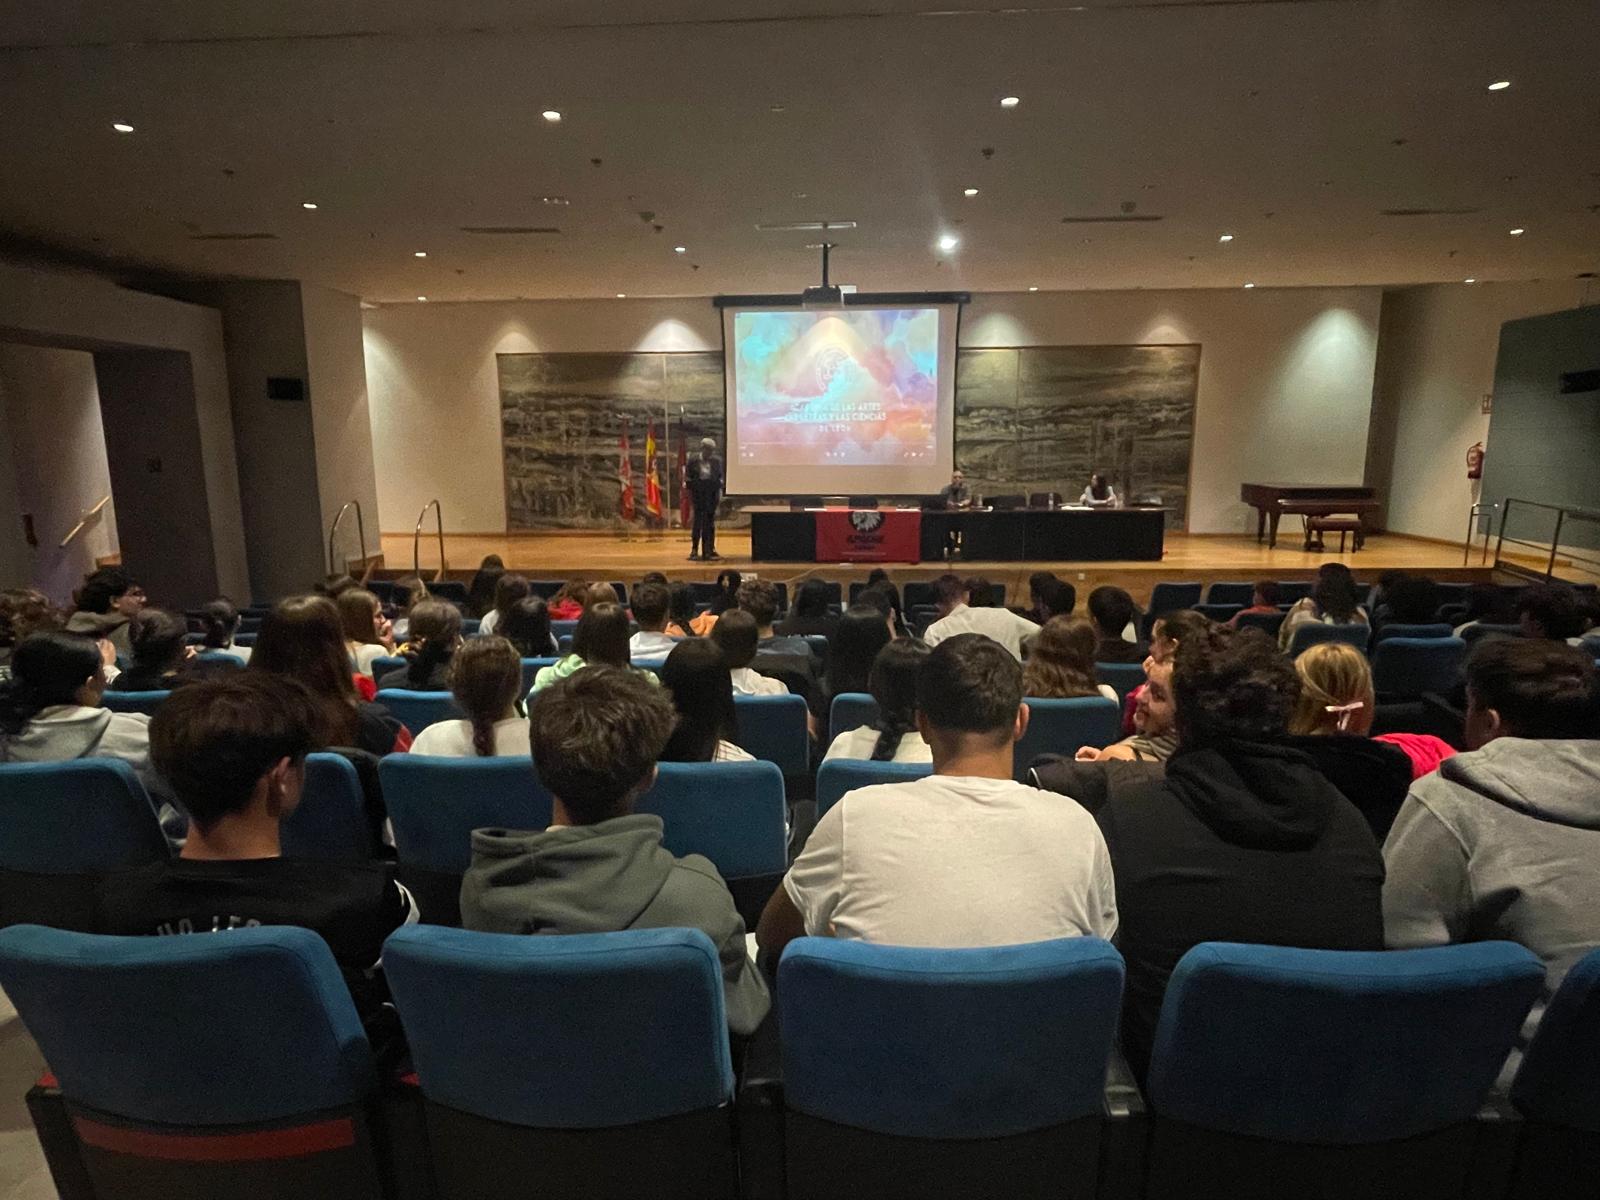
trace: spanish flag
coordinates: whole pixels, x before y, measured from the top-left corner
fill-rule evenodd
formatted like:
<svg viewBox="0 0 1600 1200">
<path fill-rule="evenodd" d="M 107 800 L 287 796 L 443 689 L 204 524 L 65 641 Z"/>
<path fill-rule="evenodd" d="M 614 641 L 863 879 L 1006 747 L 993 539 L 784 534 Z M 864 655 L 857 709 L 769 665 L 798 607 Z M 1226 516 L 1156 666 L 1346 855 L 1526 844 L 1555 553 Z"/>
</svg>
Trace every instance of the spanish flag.
<svg viewBox="0 0 1600 1200">
<path fill-rule="evenodd" d="M 645 448 L 645 509 L 649 515 L 659 520 L 663 517 L 662 501 L 656 457 L 657 447 L 653 421 L 648 424 Z"/>
</svg>

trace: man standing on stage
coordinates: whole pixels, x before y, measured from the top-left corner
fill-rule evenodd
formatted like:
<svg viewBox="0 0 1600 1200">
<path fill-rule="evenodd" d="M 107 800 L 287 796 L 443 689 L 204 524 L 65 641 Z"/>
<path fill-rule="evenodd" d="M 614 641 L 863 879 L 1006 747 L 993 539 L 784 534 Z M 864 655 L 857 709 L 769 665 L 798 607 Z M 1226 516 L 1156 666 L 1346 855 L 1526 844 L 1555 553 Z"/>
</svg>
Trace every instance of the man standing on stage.
<svg viewBox="0 0 1600 1200">
<path fill-rule="evenodd" d="M 722 494 L 724 480 L 722 460 L 715 454 L 716 442 L 711 436 L 701 439 L 699 456 L 688 461 L 684 483 L 690 492 L 693 508 L 690 561 L 715 561 L 721 558 L 714 548 L 716 510 Z"/>
</svg>

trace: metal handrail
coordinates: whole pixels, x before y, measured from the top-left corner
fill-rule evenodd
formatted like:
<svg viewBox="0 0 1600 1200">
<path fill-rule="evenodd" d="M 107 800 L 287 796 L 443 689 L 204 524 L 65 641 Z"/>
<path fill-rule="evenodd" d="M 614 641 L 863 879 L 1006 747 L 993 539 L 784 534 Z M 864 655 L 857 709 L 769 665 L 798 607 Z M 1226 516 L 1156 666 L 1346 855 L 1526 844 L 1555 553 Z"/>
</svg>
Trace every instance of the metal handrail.
<svg viewBox="0 0 1600 1200">
<path fill-rule="evenodd" d="M 61 541 L 58 548 L 66 548 L 106 506 L 113 497 L 108 493 L 89 509 L 73 528 L 66 535 Z"/>
<path fill-rule="evenodd" d="M 1469 565 L 1473 538 L 1480 521 L 1486 515 L 1492 513 L 1499 508 L 1498 502 L 1487 502 L 1479 501 L 1473 503 L 1469 511 L 1469 520 L 1467 536 L 1464 545 L 1463 567 Z M 1488 561 L 1489 542 L 1493 527 L 1491 515 L 1489 524 L 1484 528 L 1484 538 L 1480 565 L 1486 565 Z"/>
<path fill-rule="evenodd" d="M 348 510 L 354 507 L 358 526 L 358 536 L 363 564 L 370 562 L 365 541 L 363 512 L 359 500 L 350 500 L 342 506 L 331 525 L 328 542 L 328 553 L 327 558 L 329 575 L 335 574 L 334 559 L 334 548 L 336 535 L 343 518 Z M 348 572 L 348 557 L 345 561 L 345 568 Z"/>
<path fill-rule="evenodd" d="M 428 511 L 432 507 L 436 515 L 440 562 L 438 570 L 434 577 L 435 582 L 443 579 L 446 572 L 445 543 L 442 525 L 442 508 L 439 500 L 436 498 L 429 501 L 420 512 L 414 531 L 413 552 L 413 570 L 420 578 L 420 542 L 421 530 Z"/>
<path fill-rule="evenodd" d="M 1561 535 L 1568 517 L 1600 523 L 1600 510 L 1558 505 L 1507 496 L 1501 509 L 1500 528 L 1495 550 L 1495 568 L 1537 577 L 1537 572 L 1502 559 L 1502 550 L 1506 543 L 1542 551 L 1546 549 L 1546 544 L 1507 535 L 1506 527 L 1513 504 L 1550 511 L 1556 514 L 1554 527 L 1548 546 L 1549 554 L 1544 573 L 1545 580 L 1553 580 L 1561 546 Z M 1569 549 L 1568 556 L 1573 566 L 1580 561 L 1586 565 L 1600 566 L 1600 561 L 1580 558 Z"/>
</svg>

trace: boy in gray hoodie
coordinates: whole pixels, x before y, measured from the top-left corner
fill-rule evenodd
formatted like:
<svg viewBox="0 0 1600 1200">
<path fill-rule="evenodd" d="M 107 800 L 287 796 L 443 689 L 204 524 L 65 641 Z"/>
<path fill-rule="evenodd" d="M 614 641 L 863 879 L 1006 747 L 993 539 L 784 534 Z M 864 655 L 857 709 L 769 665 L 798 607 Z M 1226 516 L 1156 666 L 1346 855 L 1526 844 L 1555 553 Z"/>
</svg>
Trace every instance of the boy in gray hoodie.
<svg viewBox="0 0 1600 1200">
<path fill-rule="evenodd" d="M 662 846 L 663 824 L 658 816 L 632 813 L 634 801 L 654 783 L 656 761 L 676 722 L 676 711 L 666 692 L 631 671 L 591 666 L 537 692 L 529 709 L 532 755 L 541 780 L 553 795 L 553 820 L 546 831 L 483 829 L 472 832 L 472 859 L 459 896 L 463 928 L 488 932 L 538 934 L 589 933 L 642 928 L 687 927 L 703 930 L 718 947 L 723 972 L 728 1024 L 733 1034 L 748 1035 L 754 1031 L 771 1006 L 766 984 L 748 956 L 744 924 L 717 869 L 699 854 L 676 858 Z"/>
<path fill-rule="evenodd" d="M 1484 639 L 1476 648 L 1467 667 L 1466 741 L 1472 752 L 1459 754 L 1413 784 L 1383 847 L 1387 875 L 1383 890 L 1385 940 L 1392 949 L 1491 939 L 1509 939 L 1525 945 L 1545 962 L 1548 988 L 1553 992 L 1577 959 L 1600 943 L 1600 739 L 1600 684 L 1591 655 L 1554 640 Z"/>
</svg>

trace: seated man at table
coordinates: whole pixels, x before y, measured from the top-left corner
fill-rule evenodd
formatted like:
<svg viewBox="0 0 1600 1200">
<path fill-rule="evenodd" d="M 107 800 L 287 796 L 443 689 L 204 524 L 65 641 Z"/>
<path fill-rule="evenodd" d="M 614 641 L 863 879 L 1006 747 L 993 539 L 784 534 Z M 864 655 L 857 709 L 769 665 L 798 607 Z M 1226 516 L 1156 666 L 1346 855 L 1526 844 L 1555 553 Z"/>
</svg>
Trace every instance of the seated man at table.
<svg viewBox="0 0 1600 1200">
<path fill-rule="evenodd" d="M 952 574 L 945 574 L 935 582 L 935 598 L 939 616 L 924 633 L 924 640 L 931 646 L 959 634 L 976 632 L 1003 645 L 1019 662 L 1022 657 L 1022 642 L 1040 632 L 1038 625 L 1005 609 L 989 606 L 971 607 L 970 581 L 965 581 Z"/>
<path fill-rule="evenodd" d="M 948 509 L 965 509 L 972 505 L 970 493 L 965 481 L 963 472 L 958 469 L 953 472 L 951 482 L 941 490 L 939 498 L 942 506 Z"/>
</svg>

